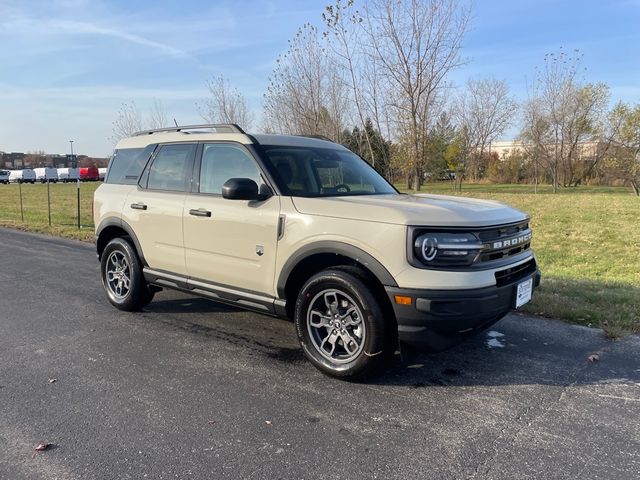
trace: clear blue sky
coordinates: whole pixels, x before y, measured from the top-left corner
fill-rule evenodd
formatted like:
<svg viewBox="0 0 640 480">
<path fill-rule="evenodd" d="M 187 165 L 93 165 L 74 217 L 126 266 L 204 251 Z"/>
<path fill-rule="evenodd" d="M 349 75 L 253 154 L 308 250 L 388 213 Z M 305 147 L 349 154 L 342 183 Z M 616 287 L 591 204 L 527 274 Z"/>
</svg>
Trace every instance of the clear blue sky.
<svg viewBox="0 0 640 480">
<path fill-rule="evenodd" d="M 222 73 L 245 94 L 259 119 L 262 96 L 276 57 L 286 49 L 287 41 L 304 22 L 318 23 L 327 0 L 172 1 L 0 0 L 0 152 L 44 150 L 51 153 L 67 153 L 72 138 L 77 152 L 104 157 L 111 152 L 111 125 L 122 102 L 134 100 L 144 112 L 156 98 L 162 101 L 169 117 L 183 124 L 202 121 L 195 105 L 206 96 L 205 80 Z M 459 85 L 468 77 L 492 76 L 506 80 L 519 99 L 525 99 L 535 66 L 541 64 L 545 53 L 564 47 L 583 51 L 588 80 L 609 83 L 613 99 L 640 103 L 640 0 L 510 0 L 475 0 L 472 26 L 465 40 L 463 53 L 470 62 L 451 77 Z"/>
</svg>

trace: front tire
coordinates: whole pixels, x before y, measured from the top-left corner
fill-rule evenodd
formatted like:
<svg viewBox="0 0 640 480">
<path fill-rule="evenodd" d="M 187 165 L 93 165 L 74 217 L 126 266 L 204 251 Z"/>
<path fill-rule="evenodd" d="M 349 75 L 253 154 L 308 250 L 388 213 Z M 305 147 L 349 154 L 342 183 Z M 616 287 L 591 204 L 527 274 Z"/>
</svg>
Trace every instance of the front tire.
<svg viewBox="0 0 640 480">
<path fill-rule="evenodd" d="M 145 281 L 142 271 L 142 265 L 131 243 L 122 238 L 115 238 L 108 243 L 101 256 L 101 279 L 110 303 L 120 310 L 127 311 L 137 311 L 150 303 L 153 298 L 155 292 L 151 290 Z"/>
<path fill-rule="evenodd" d="M 313 365 L 323 372 L 332 376 L 346 379 L 359 380 L 376 373 L 390 356 L 392 344 L 386 336 L 387 324 L 380 304 L 362 279 L 348 271 L 337 269 L 329 269 L 312 276 L 304 285 L 297 298 L 294 318 L 299 341 L 306 355 Z"/>
</svg>

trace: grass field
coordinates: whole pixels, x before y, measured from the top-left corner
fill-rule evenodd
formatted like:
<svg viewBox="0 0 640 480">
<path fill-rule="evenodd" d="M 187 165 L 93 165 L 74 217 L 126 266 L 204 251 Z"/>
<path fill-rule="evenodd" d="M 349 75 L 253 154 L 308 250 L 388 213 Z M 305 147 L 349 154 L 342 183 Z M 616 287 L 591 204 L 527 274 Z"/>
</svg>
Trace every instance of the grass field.
<svg viewBox="0 0 640 480">
<path fill-rule="evenodd" d="M 581 187 L 562 190 L 554 195 L 549 186 L 539 186 L 537 195 L 531 185 L 463 185 L 463 196 L 492 199 L 510 204 L 530 214 L 534 237 L 533 244 L 543 276 L 542 285 L 525 311 L 535 314 L 562 319 L 574 323 L 601 327 L 613 338 L 630 333 L 640 333 L 640 199 L 631 195 L 628 189 L 612 187 Z M 47 203 L 47 188 L 43 185 L 22 185 L 25 222 L 21 222 L 17 185 L 0 185 L 0 225 L 90 241 L 93 240 L 93 223 L 91 217 L 92 194 L 99 183 L 82 183 L 81 188 L 81 219 L 82 229 L 78 230 L 76 212 L 76 186 L 72 184 L 51 185 L 52 227 L 48 226 Z M 447 194 L 454 194 L 449 183 L 424 185 L 423 192 Z"/>
<path fill-rule="evenodd" d="M 40 184 L 22 184 L 22 191 L 24 222 L 21 221 L 19 188 L 18 184 L 0 185 L 0 226 L 4 226 L 88 241 L 92 241 L 94 237 L 92 213 L 92 203 L 93 193 L 100 183 L 96 182 L 80 183 L 81 209 L 81 230 L 77 226 L 77 189 L 76 184 L 65 184 L 59 183 L 50 185 L 51 204 L 51 228 L 48 223 L 47 192 L 47 186 Z"/>
</svg>

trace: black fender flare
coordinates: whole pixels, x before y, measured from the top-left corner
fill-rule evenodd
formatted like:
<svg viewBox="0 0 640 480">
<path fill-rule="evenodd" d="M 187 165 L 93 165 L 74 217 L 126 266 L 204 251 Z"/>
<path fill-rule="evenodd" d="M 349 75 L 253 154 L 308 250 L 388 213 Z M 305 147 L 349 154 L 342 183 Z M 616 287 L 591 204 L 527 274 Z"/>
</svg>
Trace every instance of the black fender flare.
<svg viewBox="0 0 640 480">
<path fill-rule="evenodd" d="M 285 287 L 290 274 L 299 263 L 310 256 L 318 254 L 334 254 L 346 257 L 361 265 L 371 272 L 378 280 L 382 285 L 387 286 L 397 287 L 396 281 L 387 269 L 376 259 L 372 255 L 357 247 L 341 241 L 324 240 L 308 244 L 300 248 L 293 253 L 285 263 L 279 274 L 277 285 L 277 294 L 279 298 L 285 299 Z"/>
<path fill-rule="evenodd" d="M 144 267 L 148 266 L 143 253 L 141 245 L 132 227 L 128 223 L 117 217 L 108 217 L 103 219 L 96 229 L 96 248 L 99 259 L 101 254 L 98 250 L 98 240 L 102 232 L 109 227 L 118 227 L 125 231 L 132 240 L 137 254 Z"/>
</svg>

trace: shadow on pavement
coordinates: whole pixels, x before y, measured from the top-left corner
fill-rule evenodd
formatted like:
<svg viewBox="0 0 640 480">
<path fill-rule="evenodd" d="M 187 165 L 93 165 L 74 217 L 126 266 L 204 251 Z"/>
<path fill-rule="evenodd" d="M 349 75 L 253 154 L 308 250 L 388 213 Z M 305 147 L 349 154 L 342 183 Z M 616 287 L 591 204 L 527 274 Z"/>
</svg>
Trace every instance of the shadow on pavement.
<svg viewBox="0 0 640 480">
<path fill-rule="evenodd" d="M 219 313 L 242 312 L 244 311 L 233 306 L 197 297 L 188 296 L 184 298 L 167 300 L 163 299 L 153 300 L 145 309 L 145 311 L 160 313 Z"/>
<path fill-rule="evenodd" d="M 633 381 L 640 382 L 639 338 L 635 337 L 619 342 L 608 340 L 600 330 L 574 326 L 558 321 L 521 315 L 510 315 L 486 331 L 445 352 L 418 355 L 411 365 L 404 364 L 397 353 L 383 374 L 366 382 L 375 385 L 390 385 L 409 388 L 438 387 L 453 387 L 538 384 L 559 386 Z M 144 310 L 156 319 L 178 330 L 221 340 L 259 353 L 277 361 L 292 364 L 291 368 L 313 368 L 306 362 L 291 322 L 243 310 L 208 300 L 177 293 L 163 294 Z M 598 354 L 598 360 L 590 362 L 588 356 Z M 168 296 L 183 295 L 179 298 L 166 299 Z"/>
</svg>

